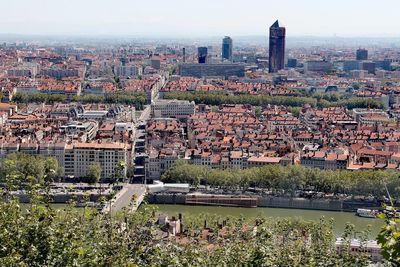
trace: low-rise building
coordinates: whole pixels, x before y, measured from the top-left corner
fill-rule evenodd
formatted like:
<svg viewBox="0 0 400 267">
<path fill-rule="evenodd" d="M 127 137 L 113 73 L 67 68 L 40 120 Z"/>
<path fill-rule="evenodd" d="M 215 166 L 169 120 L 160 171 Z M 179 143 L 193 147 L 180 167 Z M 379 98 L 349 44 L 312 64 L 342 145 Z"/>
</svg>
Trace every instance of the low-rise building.
<svg viewBox="0 0 400 267">
<path fill-rule="evenodd" d="M 188 64 L 181 64 L 179 67 L 179 72 L 181 76 L 196 77 L 200 78 L 203 77 L 222 77 L 227 78 L 231 76 L 244 77 L 245 75 L 245 65 L 241 64 L 232 63 L 210 64 L 192 64 L 186 63 Z"/>
<path fill-rule="evenodd" d="M 322 60 L 320 61 L 307 61 L 305 64 L 305 71 L 308 72 L 329 72 L 333 70 L 333 65 L 331 62 L 327 61 L 322 61 Z"/>
<path fill-rule="evenodd" d="M 321 151 L 311 152 L 305 154 L 301 156 L 301 165 L 312 168 L 317 168 L 325 170 L 343 170 L 347 169 L 349 161 L 348 155 L 342 154 L 332 153 L 328 153 Z"/>
<path fill-rule="evenodd" d="M 158 101 L 152 103 L 151 106 L 151 116 L 155 118 L 186 118 L 194 114 L 195 112 L 195 104 L 196 103 L 183 100 L 156 100 Z"/>
</svg>

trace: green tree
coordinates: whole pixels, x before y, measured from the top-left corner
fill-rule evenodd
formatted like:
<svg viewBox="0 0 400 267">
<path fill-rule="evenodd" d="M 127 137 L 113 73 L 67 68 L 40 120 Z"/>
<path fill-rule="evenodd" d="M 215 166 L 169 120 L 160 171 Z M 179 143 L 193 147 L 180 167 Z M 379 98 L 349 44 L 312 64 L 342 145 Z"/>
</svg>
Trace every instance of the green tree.
<svg viewBox="0 0 400 267">
<path fill-rule="evenodd" d="M 232 170 L 210 169 L 207 166 L 195 165 L 183 160 L 177 160 L 174 165 L 162 175 L 161 179 L 166 182 L 189 183 L 196 186 L 200 184 L 205 185 L 230 187 L 244 189 L 249 186 L 253 186 L 278 190 L 284 190 L 293 193 L 298 190 L 304 190 L 312 187 L 315 191 L 329 193 L 335 193 L 370 196 L 371 195 L 381 199 L 386 193 L 383 184 L 385 182 L 395 198 L 400 198 L 400 180 L 397 173 L 391 170 L 371 171 L 320 170 L 315 168 L 308 168 L 301 166 L 293 166 L 267 165 L 259 168 L 255 168 L 240 170 Z"/>
<path fill-rule="evenodd" d="M 126 165 L 125 161 L 119 161 L 114 168 L 114 176 L 112 179 L 111 183 L 113 184 L 121 182 L 124 182 L 124 180 L 126 177 Z"/>
<path fill-rule="evenodd" d="M 19 93 L 17 92 L 13 97 L 13 102 L 18 103 L 28 103 L 28 95 L 24 93 Z"/>
<path fill-rule="evenodd" d="M 127 178 L 131 178 L 134 177 L 135 171 L 135 166 L 132 164 L 128 164 L 127 168 L 126 169 L 126 174 Z"/>
<path fill-rule="evenodd" d="M 197 104 L 219 105 L 224 104 L 250 104 L 254 106 L 281 105 L 285 106 L 289 108 L 296 107 L 302 107 L 307 104 L 313 107 L 326 107 L 345 106 L 350 109 L 357 108 L 382 108 L 382 103 L 376 100 L 372 99 L 357 97 L 348 98 L 347 96 L 340 94 L 317 94 L 311 97 L 307 97 L 299 95 L 293 96 L 274 96 L 256 95 L 244 94 L 230 95 L 224 92 L 208 92 L 200 91 L 188 92 L 174 91 L 172 92 L 167 92 L 163 97 L 167 99 L 175 99 L 193 101 Z"/>
<path fill-rule="evenodd" d="M 90 184 L 95 184 L 99 182 L 101 177 L 102 169 L 100 165 L 100 163 L 96 162 L 97 163 L 92 163 L 92 164 L 88 166 L 87 174 L 86 178 L 86 182 Z"/>
<path fill-rule="evenodd" d="M 58 176 L 60 174 L 58 170 L 58 164 L 57 160 L 53 157 L 48 157 L 50 158 L 46 158 L 44 164 L 44 170 L 45 180 L 49 182 L 53 182 Z"/>
</svg>

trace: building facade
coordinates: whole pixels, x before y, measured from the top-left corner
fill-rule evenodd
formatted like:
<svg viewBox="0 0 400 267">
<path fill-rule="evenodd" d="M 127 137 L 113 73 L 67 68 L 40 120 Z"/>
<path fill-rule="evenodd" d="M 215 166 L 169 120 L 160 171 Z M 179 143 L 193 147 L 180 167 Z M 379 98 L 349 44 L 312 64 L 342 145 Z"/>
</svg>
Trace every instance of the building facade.
<svg viewBox="0 0 400 267">
<path fill-rule="evenodd" d="M 62 143 L 50 144 L 44 143 L 39 145 L 32 143 L 14 144 L 0 143 L 0 160 L 9 154 L 19 152 L 31 155 L 41 155 L 45 157 L 53 157 L 57 159 L 59 166 L 64 168 L 64 176 L 69 177 L 82 178 L 87 176 L 89 166 L 95 163 L 99 163 L 102 170 L 101 177 L 103 179 L 113 178 L 115 174 L 115 167 L 118 162 L 122 161 L 128 164 L 132 163 L 132 146 L 124 143 L 96 143 L 76 143 L 72 144 Z M 126 169 L 124 174 L 126 176 Z"/>
<path fill-rule="evenodd" d="M 245 75 L 245 66 L 242 64 L 236 63 L 208 64 L 191 64 L 187 63 L 179 65 L 179 72 L 181 76 L 188 77 L 196 77 L 200 78 L 205 77 L 222 77 L 226 79 L 231 76 L 244 77 Z"/>
<path fill-rule="evenodd" d="M 332 71 L 333 67 L 333 65 L 331 62 L 323 60 L 318 60 L 314 61 L 307 61 L 305 64 L 305 71 L 308 72 L 322 72 L 326 73 Z"/>
<path fill-rule="evenodd" d="M 102 170 L 101 177 L 104 178 L 112 178 L 115 174 L 115 166 L 121 161 L 126 162 L 130 161 L 128 159 L 128 145 L 120 143 L 107 144 L 89 143 L 78 143 L 74 145 L 74 177 L 86 177 L 88 174 L 88 170 L 90 165 L 96 162 L 100 164 Z"/>
<path fill-rule="evenodd" d="M 120 66 L 115 66 L 114 69 L 115 74 L 119 77 L 135 77 L 141 75 L 142 75 L 142 67 L 135 65 L 118 65 Z"/>
<path fill-rule="evenodd" d="M 152 103 L 151 106 L 151 114 L 153 118 L 181 118 L 188 117 L 194 114 L 195 112 L 195 104 L 196 103 L 182 100 L 159 100 L 157 101 Z"/>
</svg>

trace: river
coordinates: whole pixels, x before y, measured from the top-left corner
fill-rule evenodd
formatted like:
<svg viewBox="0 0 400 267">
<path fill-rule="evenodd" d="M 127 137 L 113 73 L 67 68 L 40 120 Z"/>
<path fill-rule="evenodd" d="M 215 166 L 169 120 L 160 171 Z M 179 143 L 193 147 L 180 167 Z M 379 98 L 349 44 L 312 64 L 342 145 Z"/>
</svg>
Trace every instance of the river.
<svg viewBox="0 0 400 267">
<path fill-rule="evenodd" d="M 232 216 L 237 217 L 242 216 L 246 218 L 254 218 L 261 216 L 272 218 L 300 218 L 307 221 L 316 221 L 323 217 L 326 219 L 334 219 L 333 225 L 336 236 L 340 236 L 343 232 L 347 223 L 350 223 L 354 225 L 356 231 L 361 231 L 366 229 L 369 224 L 371 228 L 371 234 L 370 238 L 375 238 L 384 222 L 382 219 L 361 218 L 350 212 L 319 211 L 313 210 L 290 209 L 270 208 L 246 208 L 226 207 L 204 206 L 172 205 L 157 205 L 159 209 L 157 213 L 166 214 L 170 216 L 175 216 L 181 212 L 183 216 L 188 215 L 211 214 L 215 214 L 222 217 L 227 216 Z"/>
</svg>

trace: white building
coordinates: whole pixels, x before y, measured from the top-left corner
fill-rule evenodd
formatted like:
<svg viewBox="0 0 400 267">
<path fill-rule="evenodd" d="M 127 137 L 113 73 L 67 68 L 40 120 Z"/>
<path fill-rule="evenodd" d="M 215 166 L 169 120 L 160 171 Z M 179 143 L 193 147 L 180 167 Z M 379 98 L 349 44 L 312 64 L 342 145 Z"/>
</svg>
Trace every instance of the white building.
<svg viewBox="0 0 400 267">
<path fill-rule="evenodd" d="M 59 166 L 64 168 L 64 172 L 65 176 L 81 177 L 82 178 L 87 176 L 89 166 L 95 163 L 99 163 L 102 169 L 101 178 L 112 178 L 115 173 L 115 167 L 121 160 L 129 165 L 132 161 L 132 150 L 130 145 L 122 143 L 82 143 L 68 144 L 64 143 L 50 144 L 28 144 L 0 143 L 0 158 L 3 158 L 7 155 L 13 153 L 20 152 L 33 155 L 38 154 L 47 157 L 53 157 L 57 159 Z"/>
<path fill-rule="evenodd" d="M 46 76 L 53 77 L 59 79 L 61 79 L 65 77 L 76 77 L 80 76 L 80 74 L 79 69 L 66 69 L 52 68 L 49 68 L 41 70 L 41 75 Z"/>
<path fill-rule="evenodd" d="M 157 118 L 186 118 L 194 114 L 195 112 L 195 103 L 184 100 L 156 100 L 158 101 L 152 103 L 151 106 L 151 113 L 152 117 Z"/>
<path fill-rule="evenodd" d="M 28 77 L 35 78 L 38 73 L 39 75 L 40 69 L 40 65 L 37 63 L 25 63 L 24 65 L 18 66 L 7 70 L 7 75 L 13 77 Z"/>
<path fill-rule="evenodd" d="M 141 66 L 133 65 L 118 65 L 120 66 L 115 66 L 114 69 L 115 75 L 119 77 L 134 77 L 139 76 L 143 74 L 143 70 Z"/>
<path fill-rule="evenodd" d="M 130 161 L 129 152 L 129 148 L 127 144 L 119 143 L 108 144 L 90 143 L 78 143 L 74 145 L 74 177 L 83 177 L 87 176 L 87 172 L 90 165 L 94 163 L 99 163 L 102 169 L 101 178 L 109 178 L 113 177 L 115 173 L 114 171 L 119 161 L 128 162 Z"/>
<path fill-rule="evenodd" d="M 82 141 L 85 141 L 94 139 L 97 133 L 99 125 L 97 121 L 87 121 L 85 122 L 70 122 L 65 125 L 61 126 L 60 127 L 60 131 L 73 139 L 77 137 L 83 137 Z"/>
</svg>

